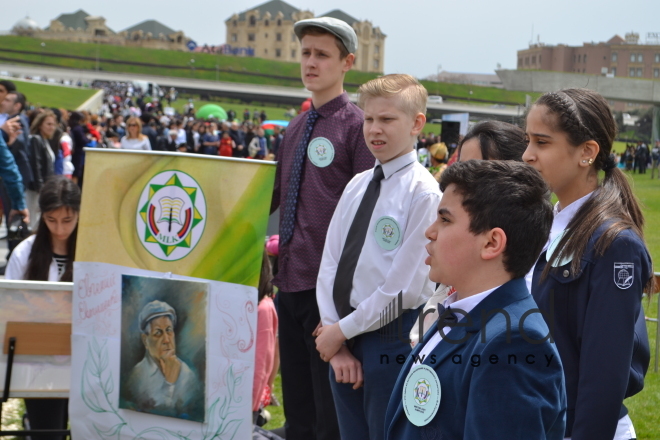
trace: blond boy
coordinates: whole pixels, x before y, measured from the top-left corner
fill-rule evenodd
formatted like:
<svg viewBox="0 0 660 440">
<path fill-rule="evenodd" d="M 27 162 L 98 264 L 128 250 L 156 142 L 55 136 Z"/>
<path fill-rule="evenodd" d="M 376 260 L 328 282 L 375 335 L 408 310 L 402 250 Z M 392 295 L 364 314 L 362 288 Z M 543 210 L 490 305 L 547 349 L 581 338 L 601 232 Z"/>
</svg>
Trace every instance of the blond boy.
<svg viewBox="0 0 660 440">
<path fill-rule="evenodd" d="M 422 249 L 426 242 L 424 231 L 433 222 L 441 194 L 437 182 L 417 160 L 414 144 L 425 123 L 427 92 L 412 76 L 396 74 L 381 77 L 364 84 L 359 90 L 359 105 L 364 111 L 363 133 L 367 146 L 376 159 L 375 168 L 356 175 L 345 188 L 329 226 L 317 283 L 317 299 L 323 327 L 319 330 L 316 344 L 321 358 L 331 364 L 330 378 L 342 439 L 382 439 L 384 435 L 384 416 L 388 400 L 402 364 L 411 351 L 407 337 L 421 307 L 432 294 L 433 284 L 429 279 Z"/>
</svg>

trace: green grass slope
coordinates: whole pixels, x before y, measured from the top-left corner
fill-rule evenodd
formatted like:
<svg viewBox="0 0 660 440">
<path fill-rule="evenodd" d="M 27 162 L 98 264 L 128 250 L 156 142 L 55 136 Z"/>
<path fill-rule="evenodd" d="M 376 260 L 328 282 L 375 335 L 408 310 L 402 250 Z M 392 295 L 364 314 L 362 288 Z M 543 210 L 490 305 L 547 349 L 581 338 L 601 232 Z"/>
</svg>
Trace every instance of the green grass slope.
<svg viewBox="0 0 660 440">
<path fill-rule="evenodd" d="M 74 110 L 97 92 L 97 90 L 76 88 L 29 81 L 21 81 L 12 79 L 18 90 L 25 95 L 28 102 L 33 105 L 40 107 L 63 108 L 69 110 Z"/>
</svg>

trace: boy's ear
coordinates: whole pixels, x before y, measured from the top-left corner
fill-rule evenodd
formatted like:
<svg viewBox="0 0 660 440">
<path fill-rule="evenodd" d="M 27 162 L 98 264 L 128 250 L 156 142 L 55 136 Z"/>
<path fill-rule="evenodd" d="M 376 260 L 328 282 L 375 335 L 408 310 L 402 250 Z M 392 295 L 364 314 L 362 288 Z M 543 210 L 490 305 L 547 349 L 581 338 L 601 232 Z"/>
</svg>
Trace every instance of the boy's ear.
<svg viewBox="0 0 660 440">
<path fill-rule="evenodd" d="M 481 257 L 485 260 L 490 260 L 501 256 L 506 249 L 507 239 L 505 232 L 500 228 L 494 228 L 484 234 L 485 242 L 481 251 Z"/>
<path fill-rule="evenodd" d="M 344 64 L 342 70 L 345 73 L 349 71 L 353 66 L 355 59 L 355 54 L 351 53 L 343 60 Z"/>
<path fill-rule="evenodd" d="M 420 133 L 425 125 L 426 121 L 426 116 L 422 113 L 420 112 L 415 116 L 413 128 L 411 132 L 411 135 L 416 136 Z"/>
</svg>

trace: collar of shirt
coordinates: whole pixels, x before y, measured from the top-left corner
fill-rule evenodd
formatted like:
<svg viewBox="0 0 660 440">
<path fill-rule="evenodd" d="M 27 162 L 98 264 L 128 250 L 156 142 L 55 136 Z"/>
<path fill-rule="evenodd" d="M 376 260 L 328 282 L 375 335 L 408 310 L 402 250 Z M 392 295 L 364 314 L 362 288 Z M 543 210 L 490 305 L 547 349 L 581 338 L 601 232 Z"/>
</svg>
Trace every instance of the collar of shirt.
<svg viewBox="0 0 660 440">
<path fill-rule="evenodd" d="M 336 112 L 350 102 L 347 92 L 344 91 L 342 94 L 326 103 L 317 109 L 312 106 L 320 116 L 324 118 L 328 118 L 332 116 Z"/>
<path fill-rule="evenodd" d="M 413 163 L 416 162 L 417 158 L 416 152 L 414 150 L 388 162 L 383 164 L 377 159 L 375 166 L 381 165 L 384 175 L 384 179 L 388 179 L 389 177 Z"/>
<path fill-rule="evenodd" d="M 457 301 L 458 293 L 455 292 L 445 299 L 444 304 L 445 307 L 450 306 L 454 310 L 459 309 L 467 314 L 490 294 L 501 286 L 498 286 L 493 288 Z M 443 339 L 440 331 L 436 331 L 431 337 L 419 353 L 420 358 L 423 359 L 429 355 Z M 448 335 L 451 330 L 451 327 L 447 326 L 443 328 L 443 334 Z M 457 316 L 459 322 L 465 319 L 465 315 L 460 312 Z"/>
<path fill-rule="evenodd" d="M 554 216 L 552 225 L 549 237 L 543 249 L 544 252 L 556 238 L 560 234 L 565 230 L 576 213 L 583 205 L 594 193 L 593 190 L 592 192 L 573 202 L 564 208 L 560 208 L 559 201 L 555 204 L 553 212 Z"/>
</svg>

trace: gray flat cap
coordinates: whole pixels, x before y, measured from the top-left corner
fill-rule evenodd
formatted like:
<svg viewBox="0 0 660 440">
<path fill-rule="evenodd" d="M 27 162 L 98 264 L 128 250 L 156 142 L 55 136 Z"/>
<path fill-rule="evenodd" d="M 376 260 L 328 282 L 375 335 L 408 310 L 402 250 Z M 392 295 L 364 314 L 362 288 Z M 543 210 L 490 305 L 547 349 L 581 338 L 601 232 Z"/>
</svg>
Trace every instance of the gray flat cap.
<svg viewBox="0 0 660 440">
<path fill-rule="evenodd" d="M 145 305 L 139 315 L 140 330 L 143 332 L 150 321 L 161 316 L 169 316 L 173 325 L 176 325 L 176 312 L 170 305 L 161 301 L 155 300 Z"/>
<path fill-rule="evenodd" d="M 344 21 L 330 17 L 319 17 L 317 18 L 307 19 L 299 21 L 294 24 L 294 31 L 298 38 L 301 39 L 303 30 L 308 27 L 318 27 L 326 30 L 338 37 L 342 42 L 350 54 L 351 53 L 355 53 L 357 49 L 357 36 L 353 28 Z"/>
</svg>

